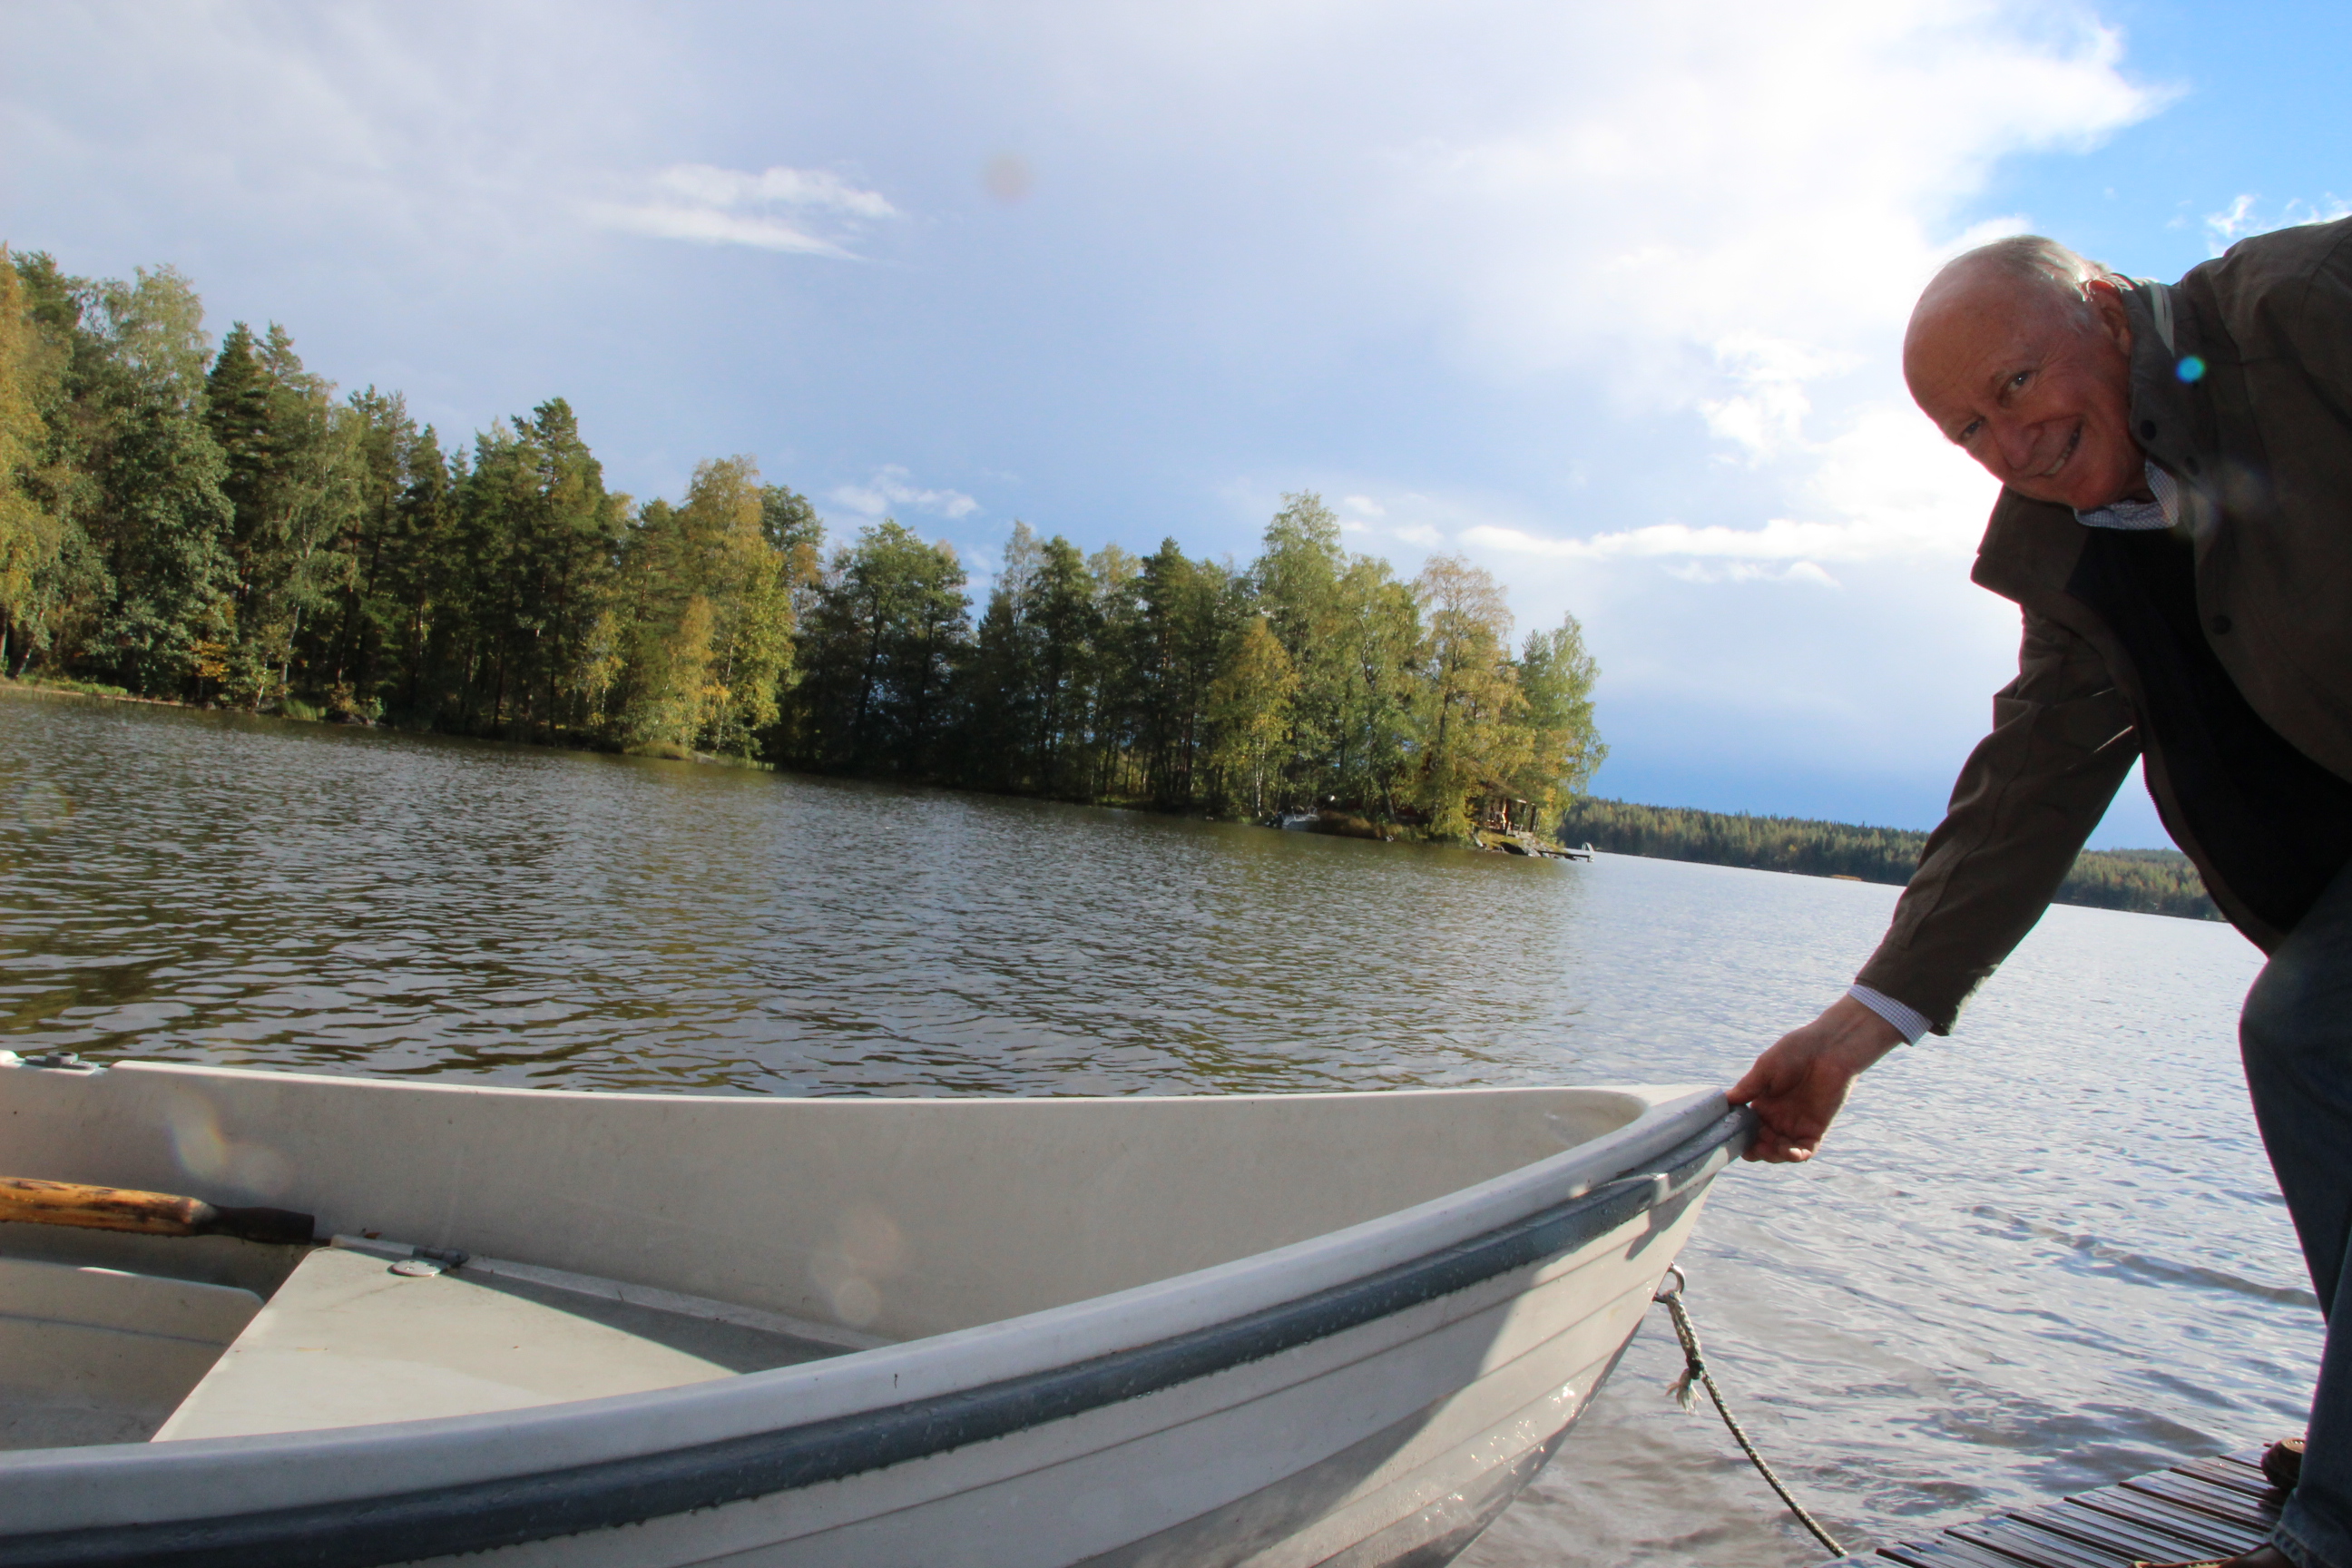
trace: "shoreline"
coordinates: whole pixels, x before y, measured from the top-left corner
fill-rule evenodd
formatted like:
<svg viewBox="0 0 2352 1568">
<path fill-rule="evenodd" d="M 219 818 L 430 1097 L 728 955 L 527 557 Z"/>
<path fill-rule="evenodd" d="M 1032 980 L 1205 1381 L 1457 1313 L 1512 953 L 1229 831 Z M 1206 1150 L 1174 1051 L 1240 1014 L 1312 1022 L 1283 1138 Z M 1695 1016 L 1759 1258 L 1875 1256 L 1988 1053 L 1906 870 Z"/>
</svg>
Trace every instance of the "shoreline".
<svg viewBox="0 0 2352 1568">
<path fill-rule="evenodd" d="M 1582 860 L 1567 843 L 1570 833 L 1601 853 L 1904 887 L 1926 833 L 1816 820 L 1662 807 L 1584 796 L 1567 808 L 1560 837 L 1477 827 L 1466 841 L 1430 839 L 1407 824 L 1381 824 L 1353 813 L 1316 813 L 1317 826 L 1289 826 L 1285 818 L 1232 817 L 1163 810 L 1148 800 L 1066 798 L 918 781 L 817 772 L 709 753 L 625 750 L 506 736 L 480 736 L 370 721 L 268 712 L 142 696 L 97 683 L 0 676 L 0 693 L 168 708 L 194 713 L 526 747 L 547 752 L 686 763 L 832 779 L 917 784 L 958 794 L 1106 807 L 1376 842 L 1427 844 L 1516 858 Z M 2187 867 L 2178 851 L 2084 850 L 2052 903 L 2213 921 L 2222 919 L 2189 868 L 2189 896 L 2135 900 L 2115 888 L 2116 868 L 2134 863 Z M 1836 869 L 1790 864 L 1792 856 L 1757 853 L 1768 829 L 1770 837 L 1787 845 L 1791 835 L 1864 835 L 1890 848 L 1906 849 L 1905 876 L 1894 877 L 1893 855 L 1882 852 L 1859 873 L 1842 861 Z M 1594 815 L 1639 815 L 1645 830 L 1625 836 L 1570 824 Z M 1719 841 L 1733 834 L 1744 841 L 1735 845 Z"/>
</svg>

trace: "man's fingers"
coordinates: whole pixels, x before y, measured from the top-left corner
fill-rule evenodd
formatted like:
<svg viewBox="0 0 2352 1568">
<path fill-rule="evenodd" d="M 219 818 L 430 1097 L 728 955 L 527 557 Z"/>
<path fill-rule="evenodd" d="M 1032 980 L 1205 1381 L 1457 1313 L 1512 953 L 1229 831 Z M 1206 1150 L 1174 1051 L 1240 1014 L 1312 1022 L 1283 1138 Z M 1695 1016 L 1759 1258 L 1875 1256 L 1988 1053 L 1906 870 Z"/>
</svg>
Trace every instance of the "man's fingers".
<svg viewBox="0 0 2352 1568">
<path fill-rule="evenodd" d="M 1772 1163 L 1798 1162 L 1812 1157 L 1830 1121 L 1819 1109 L 1787 1092 L 1769 1091 L 1758 1094 L 1752 1106 L 1759 1118 L 1759 1131 L 1750 1143 L 1747 1158 Z"/>
<path fill-rule="evenodd" d="M 1818 1137 L 1818 1131 L 1802 1119 L 1775 1113 L 1781 1110 L 1768 1100 L 1756 1107 L 1759 1120 L 1759 1130 L 1749 1144 L 1746 1158 L 1771 1163 L 1780 1163 L 1805 1156 L 1793 1152 L 1801 1148 L 1808 1152 Z"/>
<path fill-rule="evenodd" d="M 1735 1105 L 1749 1104 L 1760 1098 L 1784 1092 L 1794 1086 L 1795 1078 L 1768 1053 L 1752 1064 L 1748 1070 L 1726 1094 L 1727 1100 Z"/>
<path fill-rule="evenodd" d="M 1763 1131 L 1750 1145 L 1744 1157 L 1749 1161 L 1763 1163 L 1801 1163 L 1811 1158 L 1817 1146 L 1810 1141 L 1797 1141 Z"/>
</svg>

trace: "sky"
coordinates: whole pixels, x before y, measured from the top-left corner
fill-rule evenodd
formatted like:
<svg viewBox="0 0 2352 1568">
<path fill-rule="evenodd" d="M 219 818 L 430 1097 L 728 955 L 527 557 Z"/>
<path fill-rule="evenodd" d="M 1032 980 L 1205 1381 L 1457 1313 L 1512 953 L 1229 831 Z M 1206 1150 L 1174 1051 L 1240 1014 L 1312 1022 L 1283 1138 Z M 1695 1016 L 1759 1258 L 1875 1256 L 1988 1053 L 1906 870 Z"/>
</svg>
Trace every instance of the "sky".
<svg viewBox="0 0 2352 1568">
<path fill-rule="evenodd" d="M 2351 6 L 1913 0 L 1654 3 L 858 4 L 10 4 L 0 9 L 0 241 L 95 277 L 170 263 L 202 290 L 210 324 L 283 322 L 310 366 L 346 388 L 395 389 L 449 441 L 562 395 L 621 490 L 678 497 L 698 459 L 743 454 L 814 500 L 838 538 L 886 514 L 953 545 L 983 586 L 1015 519 L 1077 543 L 1248 558 L 1286 492 L 1314 489 L 1343 517 L 1348 544 L 1411 574 L 1433 552 L 1463 553 L 1506 583 L 1524 632 L 1577 616 L 1601 665 L 1601 793 L 1656 803 L 1929 827 L 2015 662 L 2017 610 L 1965 580 L 1995 489 L 1908 405 L 1896 358 L 1909 303 L 1942 259 L 2004 232 L 2048 232 L 2126 272 L 2171 279 L 2246 233 L 2344 214 L 2352 199 Z M 2167 842 L 2137 784 L 2119 798 L 2094 845 Z"/>
</svg>

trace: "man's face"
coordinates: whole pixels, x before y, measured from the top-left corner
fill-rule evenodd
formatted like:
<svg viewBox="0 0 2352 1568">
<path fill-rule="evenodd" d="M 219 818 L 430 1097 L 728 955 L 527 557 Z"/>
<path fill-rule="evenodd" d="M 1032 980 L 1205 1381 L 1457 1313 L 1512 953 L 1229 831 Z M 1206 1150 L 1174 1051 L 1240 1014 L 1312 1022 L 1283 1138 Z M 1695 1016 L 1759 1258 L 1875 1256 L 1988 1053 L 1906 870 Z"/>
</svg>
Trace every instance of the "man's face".
<svg viewBox="0 0 2352 1568">
<path fill-rule="evenodd" d="M 1905 374 L 1916 401 L 1945 434 L 2009 488 L 2034 500 L 2062 503 L 2080 510 L 2104 506 L 2145 489 L 2145 458 L 2129 428 L 2129 325 L 2120 296 L 2104 279 L 2091 281 L 2088 313 L 2063 294 L 2000 276 L 1930 290 L 1915 315 L 1905 350 Z"/>
</svg>

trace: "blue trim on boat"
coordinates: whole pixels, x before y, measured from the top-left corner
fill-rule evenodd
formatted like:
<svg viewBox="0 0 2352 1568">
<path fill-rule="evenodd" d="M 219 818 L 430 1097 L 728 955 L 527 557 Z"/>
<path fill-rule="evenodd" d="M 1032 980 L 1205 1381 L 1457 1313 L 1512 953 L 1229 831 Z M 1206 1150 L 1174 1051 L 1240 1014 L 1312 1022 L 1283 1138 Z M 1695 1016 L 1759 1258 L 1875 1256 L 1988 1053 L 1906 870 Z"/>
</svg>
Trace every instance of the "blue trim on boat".
<svg viewBox="0 0 2352 1568">
<path fill-rule="evenodd" d="M 614 1528 L 835 1480 L 1002 1436 L 1169 1388 L 1292 1350 L 1572 1251 L 1643 1215 L 1694 1193 L 1747 1143 L 1755 1121 L 1745 1109 L 1730 1112 L 1662 1156 L 1652 1172 L 1604 1184 L 1584 1195 L 1454 1246 L 1299 1299 L 1168 1339 L 964 1391 L 679 1449 L 425 1491 L 240 1514 L 0 1537 L 0 1568 L 369 1568 Z"/>
</svg>

